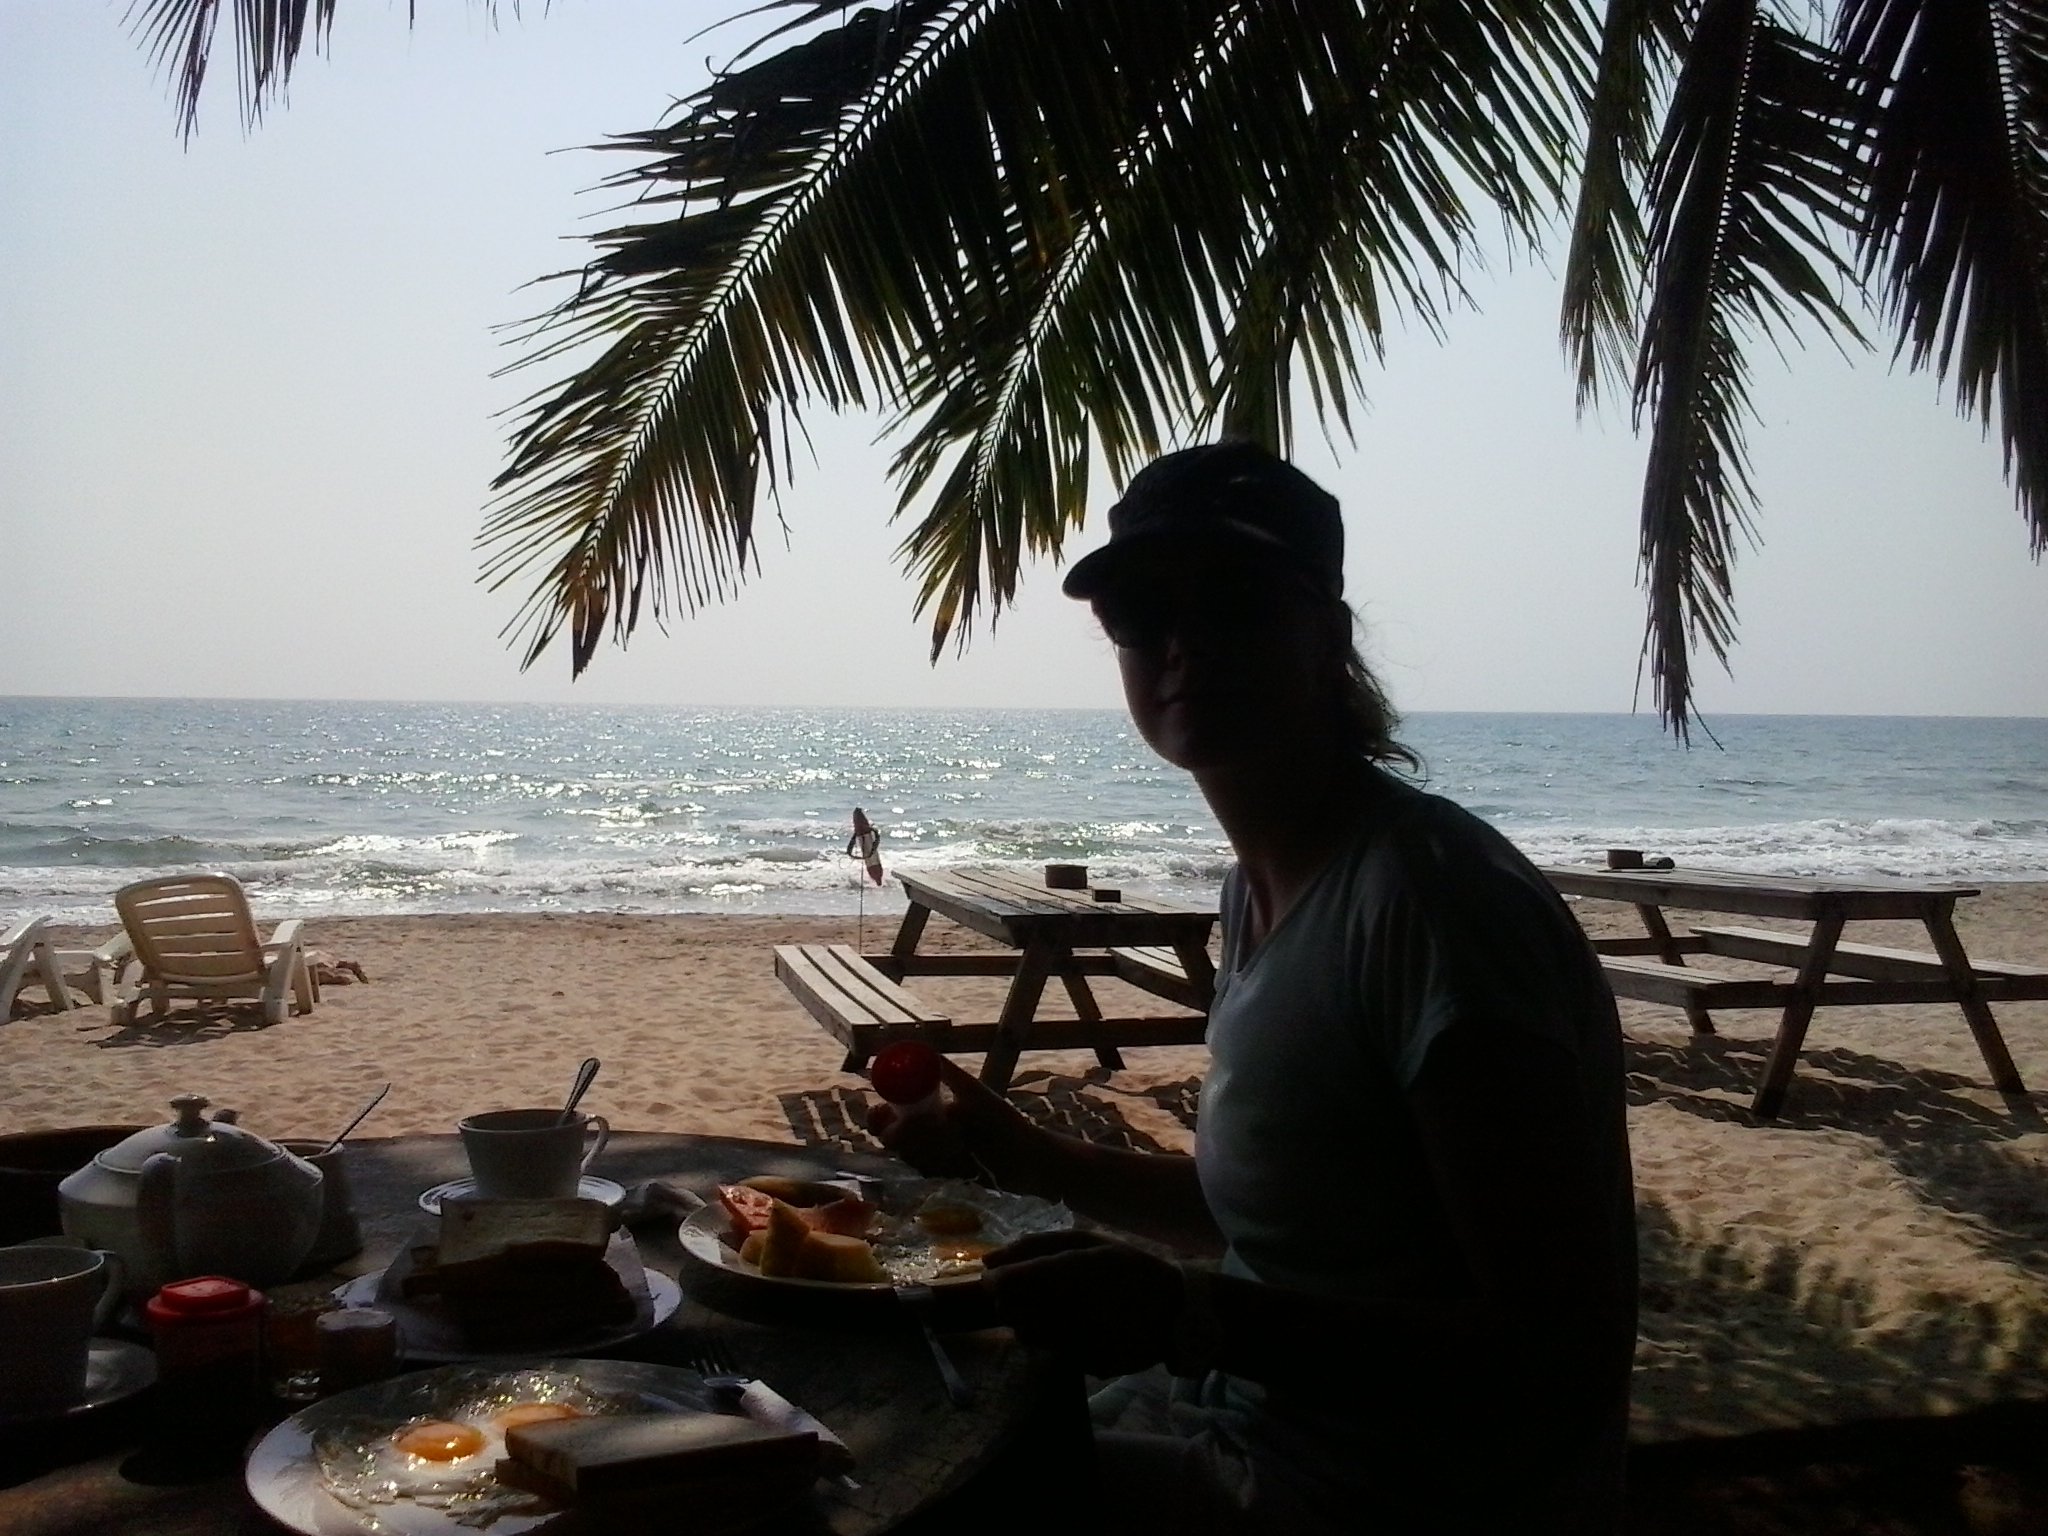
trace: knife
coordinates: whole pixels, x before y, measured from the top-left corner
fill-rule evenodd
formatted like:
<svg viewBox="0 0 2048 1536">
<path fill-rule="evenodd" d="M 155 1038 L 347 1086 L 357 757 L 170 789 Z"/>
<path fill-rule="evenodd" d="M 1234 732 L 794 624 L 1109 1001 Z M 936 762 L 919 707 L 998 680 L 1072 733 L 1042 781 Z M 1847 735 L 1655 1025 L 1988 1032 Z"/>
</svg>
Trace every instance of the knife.
<svg viewBox="0 0 2048 1536">
<path fill-rule="evenodd" d="M 962 1377 L 931 1324 L 929 1311 L 934 1292 L 929 1284 L 897 1281 L 894 1285 L 894 1296 L 899 1305 L 911 1313 L 922 1332 L 941 1377 L 948 1398 L 956 1408 L 965 1408 L 973 1402 L 974 1393 Z"/>
</svg>

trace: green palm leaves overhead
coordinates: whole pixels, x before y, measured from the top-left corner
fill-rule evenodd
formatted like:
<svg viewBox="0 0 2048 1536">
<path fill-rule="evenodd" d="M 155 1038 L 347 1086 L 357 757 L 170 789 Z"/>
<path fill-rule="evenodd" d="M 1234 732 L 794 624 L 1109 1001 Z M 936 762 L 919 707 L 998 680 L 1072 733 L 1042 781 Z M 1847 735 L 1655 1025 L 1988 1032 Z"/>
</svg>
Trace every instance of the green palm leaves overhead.
<svg viewBox="0 0 2048 1536">
<path fill-rule="evenodd" d="M 1562 329 L 1584 402 L 1625 387 L 1648 444 L 1640 545 L 1649 612 L 1643 658 L 1664 717 L 1685 732 L 1698 647 L 1727 659 L 1735 544 L 1755 511 L 1744 456 L 1747 352 L 1813 323 L 1846 338 L 1875 311 L 1909 361 L 1955 379 L 1959 408 L 1997 421 L 2036 554 L 2048 541 L 2048 32 L 2041 0 L 1839 0 L 1828 17 L 1775 0 L 1320 0 L 773 0 L 750 13 L 767 36 L 657 127 L 612 141 L 625 209 L 529 339 L 520 365 L 551 378 L 526 402 L 483 534 L 489 580 L 531 593 L 516 622 L 529 663 L 565 633 L 575 671 L 649 615 L 688 614 L 745 578 L 760 501 L 785 479 L 808 410 L 879 410 L 894 436 L 908 566 L 936 653 L 1011 600 L 1027 558 L 1058 554 L 1095 480 L 1119 480 L 1164 446 L 1226 432 L 1289 446 L 1297 391 L 1340 430 L 1390 323 L 1435 323 L 1477 269 L 1480 238 L 1534 248 L 1570 218 Z M 332 0 L 232 0 L 245 115 L 275 94 Z M 189 125 L 219 0 L 137 0 L 136 26 L 179 75 Z"/>
</svg>

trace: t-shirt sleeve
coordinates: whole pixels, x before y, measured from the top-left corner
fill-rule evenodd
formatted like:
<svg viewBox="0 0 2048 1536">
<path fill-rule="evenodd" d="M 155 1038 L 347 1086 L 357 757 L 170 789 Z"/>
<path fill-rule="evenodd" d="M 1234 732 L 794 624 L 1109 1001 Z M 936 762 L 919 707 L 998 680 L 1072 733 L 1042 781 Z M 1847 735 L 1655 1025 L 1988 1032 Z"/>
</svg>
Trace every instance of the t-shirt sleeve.
<svg viewBox="0 0 2048 1536">
<path fill-rule="evenodd" d="M 1578 1026 L 1573 1015 L 1585 1006 L 1581 939 L 1571 918 L 1483 844 L 1456 847 L 1437 830 L 1424 825 L 1405 827 L 1377 847 L 1363 870 L 1358 900 L 1359 984 L 1372 1044 L 1402 1088 L 1413 1086 L 1435 1041 L 1454 1026 L 1528 1031 L 1577 1053 Z"/>
</svg>

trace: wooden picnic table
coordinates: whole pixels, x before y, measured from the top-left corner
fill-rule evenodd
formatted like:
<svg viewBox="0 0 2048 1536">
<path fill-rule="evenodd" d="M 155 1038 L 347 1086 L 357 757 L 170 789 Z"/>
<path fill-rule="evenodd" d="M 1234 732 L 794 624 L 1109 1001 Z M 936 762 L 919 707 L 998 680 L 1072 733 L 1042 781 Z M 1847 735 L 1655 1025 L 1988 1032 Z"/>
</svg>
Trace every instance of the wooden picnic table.
<svg viewBox="0 0 2048 1536">
<path fill-rule="evenodd" d="M 1616 994 L 1682 1007 L 1695 1034 L 1713 1034 L 1712 1008 L 1779 1008 L 1781 1021 L 1752 1108 L 1758 1119 L 1773 1119 L 1780 1111 L 1812 1014 L 1817 1007 L 1952 1003 L 1960 1007 L 1996 1088 L 2010 1096 L 2026 1092 L 1990 1009 L 1993 1001 L 2048 999 L 2048 969 L 1970 958 L 1952 922 L 1956 901 L 1980 893 L 1975 887 L 1869 878 L 1849 880 L 1698 870 L 1546 866 L 1542 871 L 1563 894 L 1625 902 L 1638 912 L 1646 937 L 1593 940 Z M 1842 941 L 1846 923 L 1872 920 L 1905 920 L 1921 922 L 1933 946 L 1932 953 Z M 1693 924 L 1675 934 L 1664 914 L 1671 909 L 1788 919 L 1809 924 L 1806 932 Z M 1686 964 L 1687 955 L 1716 955 L 1790 969 L 1791 978 L 1736 976 Z"/>
<path fill-rule="evenodd" d="M 784 946 L 776 949 L 776 971 L 818 1021 L 847 1045 L 846 1070 L 858 1070 L 881 1043 L 912 1035 L 950 1053 L 985 1052 L 982 1080 L 999 1091 L 1008 1085 L 1022 1049 L 1090 1049 L 1111 1070 L 1122 1067 L 1119 1046 L 1201 1044 L 1214 988 L 1214 969 L 1206 947 L 1218 914 L 1136 895 L 1102 900 L 1096 888 L 1053 889 L 1031 874 L 994 868 L 956 867 L 895 872 L 909 903 L 890 950 L 860 955 L 845 946 Z M 997 1019 L 983 1022 L 956 1021 L 900 986 L 921 975 L 1009 977 L 1008 991 Z M 1087 978 L 1109 974 L 1182 1007 L 1179 1013 L 1105 1016 Z M 1007 953 L 925 952 L 919 946 L 933 913 L 1006 945 Z M 1077 1014 L 1074 1019 L 1038 1017 L 1046 983 L 1058 978 Z"/>
<path fill-rule="evenodd" d="M 982 1080 L 998 1091 L 1006 1087 L 1023 1048 L 1081 1044 L 1093 1048 L 1105 1068 L 1121 1068 L 1120 1045 L 1201 1043 L 1214 990 L 1214 970 L 1206 947 L 1218 914 L 1142 897 L 1101 900 L 1095 888 L 1055 889 L 1013 870 L 966 867 L 897 873 L 910 902 L 888 956 L 871 958 L 899 980 L 912 975 L 1002 974 L 1008 969 L 1010 985 L 985 1058 Z M 1114 974 L 1140 988 L 1198 1010 L 1194 1019 L 1150 1015 L 1106 1019 L 1086 979 L 1093 974 Z M 919 952 L 918 945 L 934 912 L 1016 950 L 1014 957 Z M 1058 977 L 1078 1015 L 1071 1025 L 1036 1018 L 1046 982 Z"/>
</svg>

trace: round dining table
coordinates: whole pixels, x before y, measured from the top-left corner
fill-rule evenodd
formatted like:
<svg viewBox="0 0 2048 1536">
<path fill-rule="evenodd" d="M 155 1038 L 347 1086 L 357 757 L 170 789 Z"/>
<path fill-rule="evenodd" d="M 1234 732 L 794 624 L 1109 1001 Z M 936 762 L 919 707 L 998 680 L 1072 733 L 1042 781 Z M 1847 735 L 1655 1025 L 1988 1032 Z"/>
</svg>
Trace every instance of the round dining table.
<svg viewBox="0 0 2048 1536">
<path fill-rule="evenodd" d="M 1081 1378 L 979 1315 L 978 1286 L 941 1287 L 930 1315 L 973 1396 L 963 1406 L 950 1399 L 916 1315 L 883 1292 L 855 1305 L 821 1306 L 814 1290 L 739 1281 L 685 1255 L 674 1213 L 631 1219 L 643 1204 L 659 1211 L 664 1187 L 709 1198 L 715 1185 L 762 1173 L 812 1179 L 845 1173 L 903 1178 L 904 1165 L 872 1154 L 721 1137 L 616 1131 L 590 1171 L 626 1187 L 633 1236 L 648 1267 L 680 1279 L 683 1299 L 675 1314 L 647 1333 L 593 1354 L 688 1368 L 709 1350 L 817 1417 L 846 1443 L 855 1460 L 849 1478 L 819 1482 L 813 1510 L 773 1529 L 864 1536 L 885 1532 L 1041 1530 L 1085 1520 L 1092 1467 Z M 150 1444 L 163 1410 L 152 1390 L 126 1402 L 47 1426 L 0 1428 L 0 1531 L 9 1536 L 218 1536 L 278 1531 L 247 1495 L 238 1459 L 208 1471 L 167 1466 Z M 383 1268 L 410 1244 L 432 1240 L 433 1222 L 417 1203 L 422 1192 L 469 1172 L 457 1135 L 358 1138 L 347 1143 L 344 1178 L 365 1239 L 359 1254 L 270 1290 L 280 1304 L 313 1297 Z"/>
</svg>

